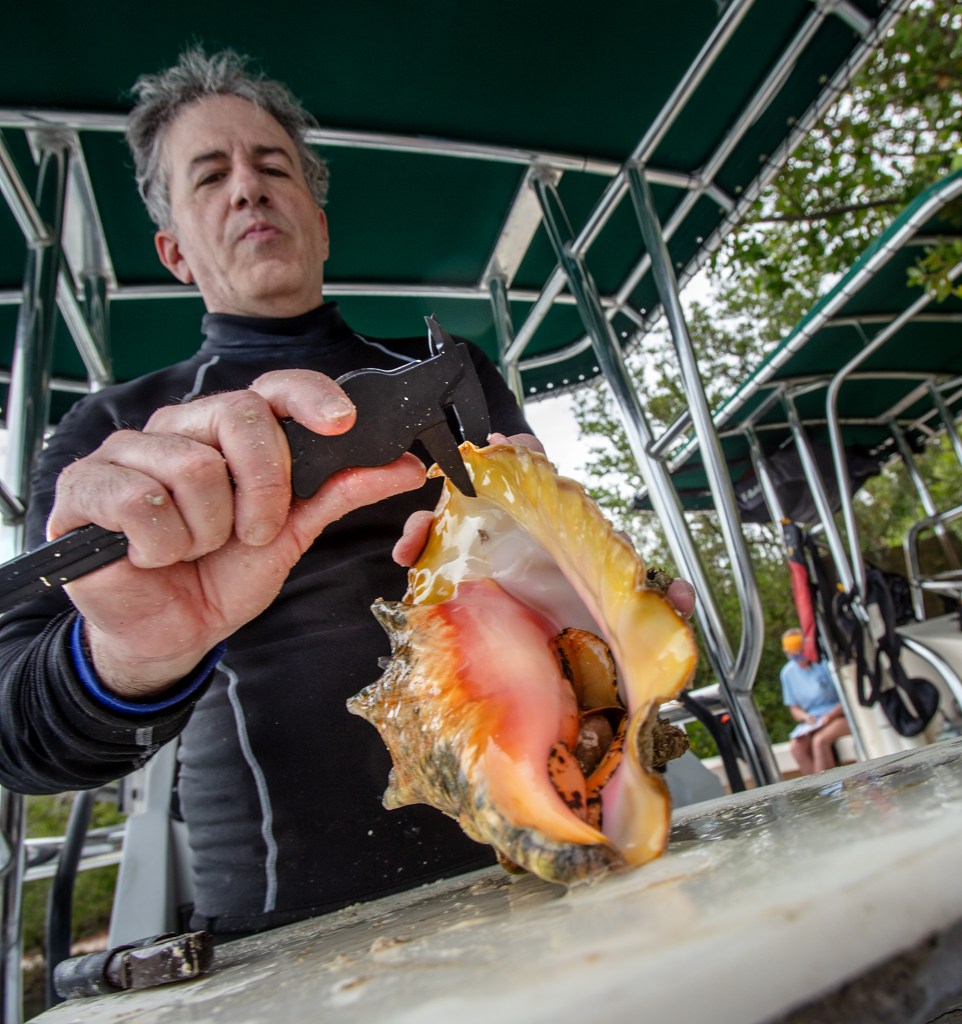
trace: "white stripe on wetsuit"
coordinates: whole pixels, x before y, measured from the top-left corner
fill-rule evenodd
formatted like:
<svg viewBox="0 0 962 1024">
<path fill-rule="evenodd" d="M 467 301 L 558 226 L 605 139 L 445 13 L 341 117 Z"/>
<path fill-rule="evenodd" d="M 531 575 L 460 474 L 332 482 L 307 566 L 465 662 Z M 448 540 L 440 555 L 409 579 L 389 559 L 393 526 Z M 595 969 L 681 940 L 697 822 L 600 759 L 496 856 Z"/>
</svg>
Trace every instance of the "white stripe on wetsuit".
<svg viewBox="0 0 962 1024">
<path fill-rule="evenodd" d="M 388 348 L 381 343 L 372 341 L 354 331 L 354 336 L 364 344 L 395 358 L 404 363 L 411 363 L 420 362 L 417 358 L 405 355 L 394 351 Z"/>
<path fill-rule="evenodd" d="M 199 367 L 195 376 L 194 382 L 190 390 L 182 397 L 181 402 L 187 402 L 193 400 L 202 391 L 207 371 L 219 361 L 220 355 L 215 355 L 210 360 Z"/>
<path fill-rule="evenodd" d="M 228 696 L 234 715 L 239 746 L 253 777 L 262 812 L 261 832 L 266 848 L 265 866 L 265 894 L 263 912 L 267 913 L 275 910 L 277 893 L 277 845 L 273 833 L 273 815 L 270 797 L 265 776 L 251 748 L 238 689 L 239 680 L 235 672 L 222 660 L 219 667 L 229 677 Z"/>
</svg>

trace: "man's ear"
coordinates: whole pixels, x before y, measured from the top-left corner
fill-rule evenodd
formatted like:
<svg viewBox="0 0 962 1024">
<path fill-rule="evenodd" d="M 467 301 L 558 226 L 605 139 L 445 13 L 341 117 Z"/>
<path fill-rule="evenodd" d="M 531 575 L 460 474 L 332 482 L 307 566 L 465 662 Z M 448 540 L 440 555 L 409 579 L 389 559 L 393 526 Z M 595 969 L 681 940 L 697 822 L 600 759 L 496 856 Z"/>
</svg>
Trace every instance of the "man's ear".
<svg viewBox="0 0 962 1024">
<path fill-rule="evenodd" d="M 183 284 L 190 284 L 194 282 L 194 278 L 174 232 L 169 229 L 161 229 L 156 232 L 154 238 L 156 250 L 161 263 Z"/>
<path fill-rule="evenodd" d="M 319 207 L 317 211 L 323 235 L 323 258 L 325 261 L 329 258 L 330 252 L 330 245 L 328 223 L 325 211 Z"/>
</svg>

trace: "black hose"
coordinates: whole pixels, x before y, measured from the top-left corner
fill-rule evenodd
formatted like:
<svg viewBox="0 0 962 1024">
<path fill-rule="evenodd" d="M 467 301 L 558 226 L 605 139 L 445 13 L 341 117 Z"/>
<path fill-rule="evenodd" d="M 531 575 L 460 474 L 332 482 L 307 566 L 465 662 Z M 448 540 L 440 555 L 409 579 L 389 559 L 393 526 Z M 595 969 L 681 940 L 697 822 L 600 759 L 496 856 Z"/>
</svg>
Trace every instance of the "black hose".
<svg viewBox="0 0 962 1024">
<path fill-rule="evenodd" d="M 59 963 L 70 956 L 72 924 L 72 909 L 74 885 L 97 791 L 91 790 L 75 793 L 56 870 L 48 896 L 45 927 L 46 937 L 45 991 L 47 1008 L 63 1001 L 56 992 L 53 980 L 54 970 Z"/>
<path fill-rule="evenodd" d="M 737 762 L 737 758 L 731 733 L 720 724 L 714 714 L 697 699 L 683 691 L 678 698 L 681 704 L 709 731 L 719 750 L 729 783 L 731 792 L 740 792 L 746 789 L 743 777 Z"/>
</svg>

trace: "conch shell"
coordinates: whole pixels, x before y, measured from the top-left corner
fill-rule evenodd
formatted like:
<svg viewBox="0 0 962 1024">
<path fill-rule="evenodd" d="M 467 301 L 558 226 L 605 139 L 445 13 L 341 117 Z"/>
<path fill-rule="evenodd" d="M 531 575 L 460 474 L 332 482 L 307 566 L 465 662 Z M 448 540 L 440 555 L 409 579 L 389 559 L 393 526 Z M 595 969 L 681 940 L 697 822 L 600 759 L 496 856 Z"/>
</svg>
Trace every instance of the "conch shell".
<svg viewBox="0 0 962 1024">
<path fill-rule="evenodd" d="M 523 446 L 460 447 L 478 497 L 467 498 L 446 481 L 424 552 L 411 570 L 403 602 L 377 601 L 373 611 L 391 638 L 392 656 L 381 678 L 351 699 L 347 707 L 377 726 L 394 760 L 384 806 L 427 803 L 455 818 L 470 837 L 494 847 L 505 866 L 517 865 L 551 881 L 570 884 L 648 862 L 663 852 L 669 832 L 670 800 L 664 782 L 641 761 L 658 705 L 675 696 L 690 678 L 696 657 L 692 632 L 659 590 L 646 586 L 644 565 L 576 482 L 559 476 L 545 457 Z M 579 716 L 611 717 L 616 738 L 586 775 L 573 754 L 579 741 Z"/>
</svg>

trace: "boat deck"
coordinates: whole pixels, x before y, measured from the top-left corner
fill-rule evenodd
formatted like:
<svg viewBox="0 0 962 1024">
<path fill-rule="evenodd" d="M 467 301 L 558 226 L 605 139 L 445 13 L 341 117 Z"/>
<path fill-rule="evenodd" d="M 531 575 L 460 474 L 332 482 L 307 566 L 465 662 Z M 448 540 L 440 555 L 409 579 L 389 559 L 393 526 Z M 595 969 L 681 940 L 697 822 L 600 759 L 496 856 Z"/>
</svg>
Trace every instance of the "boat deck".
<svg viewBox="0 0 962 1024">
<path fill-rule="evenodd" d="M 210 975 L 184 984 L 61 1004 L 35 1019 L 46 1024 L 85 1024 L 296 1021 L 395 1024 L 501 1024 L 611 1019 L 729 1024 L 843 1022 L 922 1024 L 962 1004 L 962 882 L 962 739 L 932 745 L 676 810 L 670 848 L 661 859 L 635 872 L 567 892 L 529 876 L 512 879 L 496 869 L 476 873 L 221 946 Z"/>
</svg>

